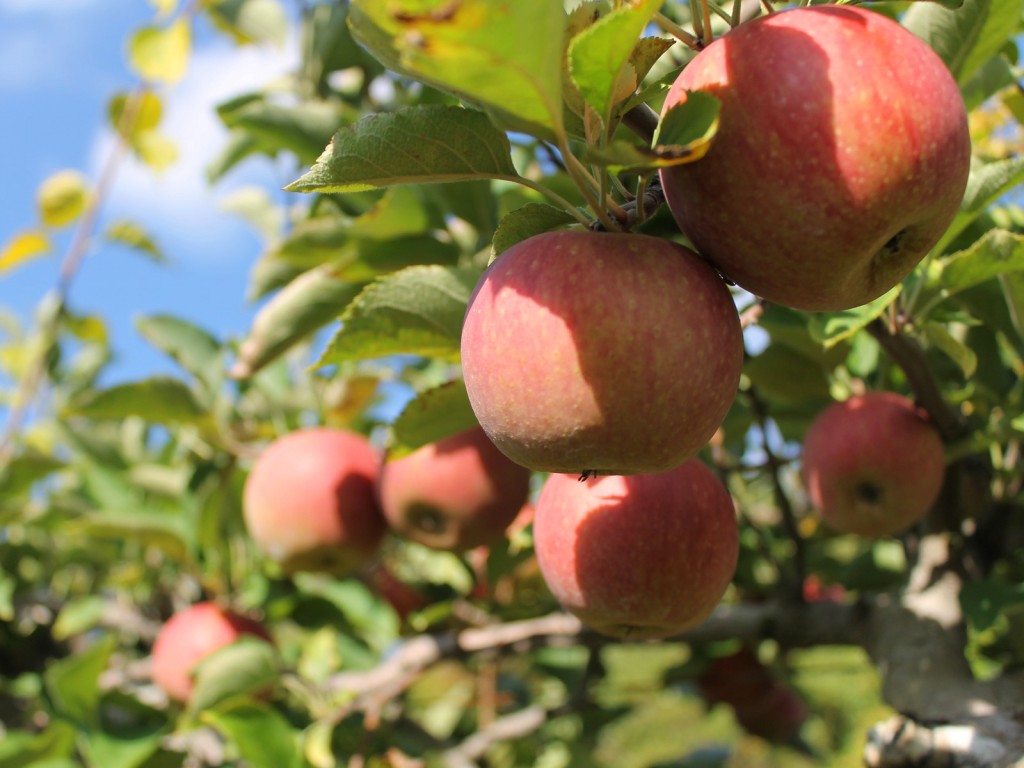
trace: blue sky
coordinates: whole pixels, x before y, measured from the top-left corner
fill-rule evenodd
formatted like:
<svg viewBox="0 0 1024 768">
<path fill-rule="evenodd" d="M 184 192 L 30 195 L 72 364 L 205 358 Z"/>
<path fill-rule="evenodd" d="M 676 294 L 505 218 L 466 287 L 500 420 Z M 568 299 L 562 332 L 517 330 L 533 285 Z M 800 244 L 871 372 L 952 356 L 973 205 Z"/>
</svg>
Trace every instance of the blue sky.
<svg viewBox="0 0 1024 768">
<path fill-rule="evenodd" d="M 298 58 L 293 48 L 250 47 L 240 51 L 204 25 L 198 25 L 189 71 L 180 83 L 164 91 L 164 131 L 178 144 L 179 162 L 160 177 L 132 162 L 122 166 L 100 223 L 128 217 L 142 224 L 172 262 L 159 266 L 125 249 L 109 246 L 92 249 L 71 291 L 71 307 L 78 312 L 100 314 L 107 320 L 116 357 L 107 383 L 173 370 L 175 365 L 139 338 L 132 323 L 138 315 L 173 313 L 204 327 L 221 338 L 243 336 L 256 309 L 245 297 L 249 271 L 263 244 L 246 223 L 218 209 L 218 201 L 234 189 L 255 183 L 284 199 L 289 196 L 276 190 L 295 177 L 295 166 L 251 160 L 214 188 L 207 187 L 202 171 L 223 145 L 226 135 L 213 112 L 213 105 L 284 74 Z M 35 195 L 38 185 L 58 169 L 78 169 L 94 182 L 112 143 L 105 118 L 108 100 L 116 92 L 130 89 L 138 82 L 126 64 L 125 48 L 129 34 L 153 19 L 154 7 L 145 0 L 0 0 L 0 219 L 0 243 L 36 223 Z M 56 284 L 58 267 L 69 240 L 67 232 L 58 238 L 56 253 L 0 275 L 0 307 L 28 317 L 42 296 Z"/>
</svg>

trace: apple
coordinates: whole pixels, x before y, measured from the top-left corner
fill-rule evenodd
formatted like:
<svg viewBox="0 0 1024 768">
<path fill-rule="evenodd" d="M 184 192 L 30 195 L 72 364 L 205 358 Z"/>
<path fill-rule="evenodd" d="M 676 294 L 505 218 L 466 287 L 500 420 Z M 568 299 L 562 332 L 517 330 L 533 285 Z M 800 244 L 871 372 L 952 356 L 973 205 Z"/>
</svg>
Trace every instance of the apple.
<svg viewBox="0 0 1024 768">
<path fill-rule="evenodd" d="M 193 687 L 193 676 L 196 665 L 215 652 L 246 635 L 257 637 L 272 643 L 271 637 L 263 625 L 252 619 L 210 602 L 203 602 L 191 606 L 174 614 L 159 630 L 151 652 L 153 682 L 165 691 L 171 700 L 184 703 L 189 700 Z"/>
<path fill-rule="evenodd" d="M 702 622 L 720 601 L 734 574 L 738 553 L 738 531 L 732 499 L 721 481 L 698 460 L 693 459 L 666 473 L 598 477 L 580 481 L 574 476 L 554 473 L 547 478 L 536 503 L 533 537 L 540 570 L 550 590 L 561 605 L 599 633 L 632 640 L 670 637 Z"/>
<path fill-rule="evenodd" d="M 482 429 L 477 427 L 424 446 L 406 456 L 384 462 L 379 483 L 380 504 L 388 524 L 396 533 L 432 548 L 450 551 L 464 551 L 500 540 L 526 503 L 530 488 L 530 471 L 507 458 L 488 438 Z"/>
<path fill-rule="evenodd" d="M 638 234 L 561 231 L 537 235 L 512 246 L 492 263 L 474 290 L 465 317 L 461 343 L 463 373 L 472 409 L 488 437 L 513 461 L 537 471 L 581 474 L 628 474 L 666 471 L 695 455 L 719 427 L 734 399 L 743 357 L 742 331 L 731 293 L 715 271 L 688 249 L 666 240 Z"/>
<path fill-rule="evenodd" d="M 968 175 L 971 148 L 965 109 L 957 84 L 940 58 L 911 32 L 883 15 L 855 7 L 818 6 L 772 13 L 736 27 L 700 52 L 677 77 L 665 100 L 662 115 L 693 91 L 709 93 L 721 102 L 719 129 L 706 156 L 694 163 L 663 169 L 660 176 L 670 210 L 696 249 L 729 279 L 768 301 L 803 310 L 839 310 L 870 302 L 901 281 L 945 232 L 962 199 Z"/>
<path fill-rule="evenodd" d="M 318 571 L 340 576 L 348 575 L 373 557 L 386 533 L 387 527 L 376 498 L 376 486 L 380 470 L 380 458 L 375 448 L 361 435 L 344 430 L 325 428 L 309 428 L 286 434 L 269 445 L 255 462 L 246 481 L 243 494 L 243 514 L 250 536 L 261 550 L 287 572 Z"/>
<path fill-rule="evenodd" d="M 801 471 L 809 499 L 827 524 L 835 530 L 873 538 L 891 535 L 903 531 L 925 516 L 938 498 L 946 474 L 943 439 L 924 411 L 904 396 L 890 392 L 872 392 L 830 405 L 814 419 L 805 436 Z"/>
</svg>

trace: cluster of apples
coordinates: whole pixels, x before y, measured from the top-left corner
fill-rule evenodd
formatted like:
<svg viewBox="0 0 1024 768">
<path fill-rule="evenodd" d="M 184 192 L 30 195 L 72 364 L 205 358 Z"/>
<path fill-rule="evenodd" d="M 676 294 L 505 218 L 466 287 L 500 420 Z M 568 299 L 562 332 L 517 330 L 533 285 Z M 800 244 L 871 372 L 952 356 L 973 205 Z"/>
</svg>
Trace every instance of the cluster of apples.
<svg viewBox="0 0 1024 768">
<path fill-rule="evenodd" d="M 539 564 L 550 588 L 564 606 L 600 632 L 622 637 L 666 637 L 704 620 L 725 591 L 736 563 L 737 536 L 731 499 L 719 480 L 694 458 L 723 421 L 734 399 L 745 353 L 738 313 L 724 277 L 765 300 L 804 310 L 841 310 L 877 299 L 905 277 L 943 233 L 959 206 L 969 171 L 970 143 L 964 106 L 956 83 L 937 54 L 896 22 L 864 9 L 832 6 L 777 12 L 740 26 L 705 48 L 685 67 L 666 97 L 663 116 L 697 90 L 721 101 L 719 129 L 705 158 L 662 170 L 661 182 L 670 210 L 698 253 L 672 242 L 638 234 L 564 230 L 536 235 L 508 249 L 488 268 L 470 300 L 462 335 L 463 372 L 473 410 L 490 439 L 513 461 L 549 475 L 538 499 L 534 533 Z M 882 536 L 908 526 L 934 502 L 943 473 L 941 439 L 920 412 L 895 395 L 853 400 L 825 414 L 808 437 L 805 475 L 813 498 L 836 528 Z M 870 458 L 889 437 L 894 441 L 879 460 Z M 899 472 L 913 477 L 897 488 Z"/>
</svg>

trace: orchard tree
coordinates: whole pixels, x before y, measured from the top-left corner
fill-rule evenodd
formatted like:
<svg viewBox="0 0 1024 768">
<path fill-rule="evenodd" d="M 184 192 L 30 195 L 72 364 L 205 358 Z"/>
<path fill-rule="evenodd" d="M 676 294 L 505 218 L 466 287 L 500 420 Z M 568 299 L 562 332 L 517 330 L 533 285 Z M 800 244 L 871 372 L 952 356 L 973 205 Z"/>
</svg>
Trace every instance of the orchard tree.
<svg viewBox="0 0 1024 768">
<path fill-rule="evenodd" d="M 126 47 L 139 83 L 112 97 L 107 111 L 118 143 L 98 179 L 67 170 L 40 184 L 38 225 L 6 239 L 2 271 L 67 241 L 59 278 L 31 322 L 4 325 L 0 467 L 0 766 L 332 768 L 336 766 L 1024 766 L 1024 207 L 1024 92 L 1017 38 L 1024 14 L 1019 0 L 779 5 L 708 0 L 304 0 L 295 13 L 275 0 L 163 1 Z M 239 47 L 295 37 L 303 58 L 288 80 L 230 98 L 216 110 L 231 137 L 208 174 L 214 185 L 245 163 L 292 161 L 295 179 L 246 213 L 266 239 L 247 286 L 223 286 L 262 302 L 246 338 L 229 338 L 175 315 L 141 317 L 137 332 L 178 364 L 180 373 L 103 386 L 111 353 L 104 317 L 78 313 L 68 294 L 87 254 L 117 242 L 152 256 L 160 250 L 137 221 L 107 222 L 101 212 L 126 152 L 158 170 L 174 159 L 160 116 L 188 62 L 194 27 L 211 24 Z"/>
</svg>

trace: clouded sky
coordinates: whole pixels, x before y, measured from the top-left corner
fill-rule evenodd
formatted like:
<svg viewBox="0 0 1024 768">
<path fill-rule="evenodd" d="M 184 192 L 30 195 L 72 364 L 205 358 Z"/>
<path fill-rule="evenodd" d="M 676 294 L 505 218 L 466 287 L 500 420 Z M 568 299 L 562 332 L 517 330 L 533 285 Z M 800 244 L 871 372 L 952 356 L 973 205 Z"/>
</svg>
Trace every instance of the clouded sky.
<svg viewBox="0 0 1024 768">
<path fill-rule="evenodd" d="M 247 224 L 218 210 L 218 201 L 234 189 L 255 183 L 274 193 L 295 177 L 293 166 L 273 167 L 269 162 L 249 161 L 212 189 L 205 183 L 204 170 L 227 138 L 213 110 L 216 103 L 259 86 L 287 71 L 298 59 L 293 46 L 237 49 L 202 23 L 195 28 L 195 47 L 187 74 L 180 83 L 161 92 L 164 103 L 163 129 L 178 146 L 179 161 L 160 177 L 132 162 L 121 167 L 102 220 L 135 219 L 151 234 L 172 262 L 159 267 L 124 249 L 110 246 L 92 251 L 70 293 L 74 311 L 99 313 L 108 321 L 118 359 L 111 376 L 118 381 L 173 369 L 173 364 L 145 345 L 134 331 L 133 319 L 141 315 L 170 312 L 207 328 L 219 337 L 243 335 L 255 310 L 245 298 L 248 270 L 261 251 L 261 243 Z M 36 223 L 35 198 L 37 186 L 51 174 L 66 167 L 82 171 L 94 183 L 113 143 L 106 127 L 107 102 L 115 92 L 129 90 L 138 82 L 126 65 L 126 41 L 132 32 L 153 19 L 153 6 L 143 0 L 0 0 L 0 207 L 0 243 Z M 56 281 L 58 266 L 70 238 L 59 236 L 55 253 L 0 276 L 0 308 L 12 308 L 25 317 Z"/>
</svg>

